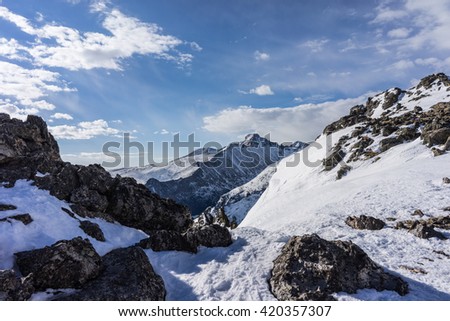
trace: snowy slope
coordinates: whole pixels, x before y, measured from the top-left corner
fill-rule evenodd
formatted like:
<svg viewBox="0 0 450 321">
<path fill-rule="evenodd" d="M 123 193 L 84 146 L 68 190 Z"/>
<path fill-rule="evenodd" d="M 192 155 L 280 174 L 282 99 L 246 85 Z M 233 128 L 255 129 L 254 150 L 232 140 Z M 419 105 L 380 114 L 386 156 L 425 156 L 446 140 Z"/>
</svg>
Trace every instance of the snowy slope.
<svg viewBox="0 0 450 321">
<path fill-rule="evenodd" d="M 330 136 L 322 135 L 311 146 L 280 161 L 265 191 L 238 227 L 232 232 L 236 240 L 231 247 L 223 250 L 202 248 L 197 255 L 148 253 L 156 269 L 163 277 L 167 284 L 170 299 L 178 300 L 182 299 L 245 300 L 274 299 L 269 290 L 267 282 L 273 260 L 279 255 L 279 251 L 290 236 L 316 233 L 329 240 L 349 240 L 360 246 L 373 260 L 388 270 L 400 276 L 409 283 L 410 293 L 403 297 L 389 291 L 362 290 L 355 294 L 340 293 L 335 296 L 341 300 L 450 300 L 450 240 L 421 239 L 404 230 L 393 229 L 397 221 L 415 219 L 411 214 L 419 208 L 429 217 L 448 215 L 443 209 L 450 206 L 450 184 L 443 184 L 443 177 L 450 177 L 450 153 L 435 157 L 430 149 L 418 138 L 392 147 L 383 153 L 380 149 L 380 141 L 391 136 L 373 135 L 369 132 L 362 134 L 373 140 L 371 148 L 377 157 L 360 157 L 353 161 L 349 161 L 352 146 L 362 138 L 357 136 L 351 137 L 353 132 L 363 127 L 360 122 L 333 132 Z M 418 86 L 401 93 L 392 106 L 384 105 L 383 98 L 395 89 L 375 96 L 371 116 L 364 121 L 369 123 L 380 115 L 399 116 L 419 106 L 425 111 L 437 102 L 450 101 L 448 85 L 435 81 L 427 88 Z M 336 180 L 339 165 L 327 172 L 321 163 L 344 137 L 347 153 L 343 160 L 353 168 L 343 178 Z M 368 214 L 387 222 L 387 227 L 378 231 L 355 230 L 344 224 L 347 216 Z M 423 270 L 424 274 L 410 271 L 408 267 Z M 438 230 L 446 236 L 450 238 L 448 230 Z"/>
</svg>

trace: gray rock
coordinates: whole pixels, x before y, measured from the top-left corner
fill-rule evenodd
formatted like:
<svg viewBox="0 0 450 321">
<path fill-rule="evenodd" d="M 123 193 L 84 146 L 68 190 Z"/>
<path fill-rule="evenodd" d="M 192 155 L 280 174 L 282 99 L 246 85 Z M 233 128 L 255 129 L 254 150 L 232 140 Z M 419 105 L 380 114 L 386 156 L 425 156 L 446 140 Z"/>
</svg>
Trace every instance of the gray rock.
<svg viewBox="0 0 450 321">
<path fill-rule="evenodd" d="M 0 222 L 8 221 L 13 220 L 19 221 L 26 225 L 27 225 L 34 221 L 33 220 L 30 215 L 31 214 L 25 213 L 27 214 L 19 214 L 0 219 Z"/>
<path fill-rule="evenodd" d="M 32 275 L 28 275 L 27 277 L 18 277 L 14 270 L 0 270 L 0 301 L 23 301 L 29 299 L 34 291 L 34 288 L 32 282 Z"/>
<path fill-rule="evenodd" d="M 372 288 L 378 291 L 387 290 L 395 291 L 402 295 L 408 294 L 408 284 L 398 277 L 388 273 L 370 259 L 364 251 L 352 242 L 338 241 L 327 241 L 314 234 L 313 235 L 293 236 L 283 248 L 280 255 L 275 260 L 269 283 L 273 294 L 279 300 L 333 300 L 331 294 L 342 291 L 354 294 L 358 289 Z"/>
<path fill-rule="evenodd" d="M 346 219 L 345 223 L 349 226 L 355 229 L 364 230 L 362 229 L 373 230 L 380 230 L 385 226 L 385 222 L 379 219 L 373 217 L 371 216 L 361 215 L 358 217 L 354 216 L 350 216 Z"/>
<path fill-rule="evenodd" d="M 424 225 L 420 224 L 417 224 L 416 226 L 409 230 L 410 233 L 420 238 L 427 239 L 435 237 L 439 239 L 443 240 L 447 239 L 443 234 L 437 231 L 431 226 Z"/>
<path fill-rule="evenodd" d="M 34 277 L 33 285 L 38 290 L 44 290 L 48 288 L 79 288 L 89 280 L 96 277 L 99 273 L 101 269 L 101 259 L 87 239 L 83 240 L 80 236 L 69 241 L 63 240 L 44 248 L 23 252 L 15 253 L 17 265 L 23 276 L 32 273 Z"/>
<path fill-rule="evenodd" d="M 80 223 L 79 227 L 88 235 L 97 240 L 102 242 L 106 241 L 103 232 L 98 224 L 88 221 L 84 220 L 86 221 L 80 221 Z"/>
<path fill-rule="evenodd" d="M 185 235 L 190 243 L 207 247 L 226 247 L 232 244 L 232 238 L 230 233 L 227 228 L 216 224 L 211 224 L 213 225 L 194 226 L 187 231 Z"/>
<path fill-rule="evenodd" d="M 123 248 L 114 250 L 102 257 L 104 268 L 103 272 L 95 279 L 87 283 L 79 292 L 73 294 L 55 298 L 56 300 L 77 301 L 139 301 L 143 300 L 156 301 L 160 301 L 165 299 L 166 292 L 162 278 L 155 273 L 145 253 L 141 248 L 134 246 L 135 247 Z"/>
<path fill-rule="evenodd" d="M 17 209 L 17 207 L 13 205 L 0 203 L 0 211 L 4 211 L 15 210 Z"/>
<path fill-rule="evenodd" d="M 154 251 L 181 251 L 195 253 L 197 252 L 197 244 L 190 242 L 190 240 L 179 232 L 175 231 L 163 230 L 157 230 L 150 233 L 150 237 L 146 239 L 140 241 L 137 245 L 145 249 L 151 249 Z"/>
<path fill-rule="evenodd" d="M 446 144 L 446 143 L 450 136 L 450 128 L 440 128 L 440 129 L 429 131 L 424 133 L 423 136 L 423 143 L 430 147 L 437 145 L 441 145 Z"/>
<path fill-rule="evenodd" d="M 395 146 L 403 143 L 404 141 L 402 138 L 398 137 L 388 137 L 390 138 L 386 138 L 380 141 L 380 148 L 381 152 L 384 152 L 391 148 Z"/>
<path fill-rule="evenodd" d="M 449 177 L 445 177 L 442 179 L 443 183 L 444 184 L 450 184 L 450 178 Z"/>
</svg>

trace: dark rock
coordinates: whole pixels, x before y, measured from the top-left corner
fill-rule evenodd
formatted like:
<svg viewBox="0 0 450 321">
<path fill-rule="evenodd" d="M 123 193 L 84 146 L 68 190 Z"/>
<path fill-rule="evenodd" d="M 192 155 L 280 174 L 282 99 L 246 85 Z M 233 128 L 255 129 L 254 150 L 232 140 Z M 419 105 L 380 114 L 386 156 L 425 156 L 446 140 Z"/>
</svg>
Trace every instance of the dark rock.
<svg viewBox="0 0 450 321">
<path fill-rule="evenodd" d="M 11 216 L 1 219 L 0 218 L 0 222 L 4 221 L 13 220 L 19 221 L 26 225 L 27 225 L 34 221 L 28 213 L 24 214 L 20 214 Z"/>
<path fill-rule="evenodd" d="M 334 150 L 331 154 L 322 161 L 324 168 L 325 171 L 329 171 L 331 170 L 339 164 L 344 158 L 346 154 L 342 149 L 337 149 L 339 150 Z"/>
<path fill-rule="evenodd" d="M 124 225 L 141 229 L 145 231 L 164 230 L 173 230 L 181 232 L 185 231 L 192 223 L 192 218 L 187 208 L 168 199 L 162 199 L 157 195 L 152 193 L 143 185 L 137 184 L 135 180 L 130 178 L 116 178 L 112 189 L 108 211 L 118 222 Z"/>
<path fill-rule="evenodd" d="M 29 299 L 34 291 L 34 288 L 32 282 L 32 275 L 25 277 L 18 277 L 13 270 L 0 270 L 0 301 L 23 301 Z"/>
<path fill-rule="evenodd" d="M 421 113 L 423 111 L 422 107 L 418 106 L 415 106 L 414 108 L 414 112 L 417 113 Z"/>
<path fill-rule="evenodd" d="M 423 78 L 419 83 L 417 86 L 417 88 L 423 87 L 426 89 L 432 88 L 431 87 L 431 85 L 436 81 L 440 82 L 447 86 L 450 86 L 450 82 L 448 76 L 443 73 L 439 73 L 437 74 L 433 74 Z"/>
<path fill-rule="evenodd" d="M 354 216 L 350 216 L 346 219 L 345 223 L 349 226 L 355 229 L 364 230 L 362 229 L 373 230 L 380 230 L 385 226 L 385 222 L 379 219 L 369 216 L 364 215 L 360 215 L 359 217 Z"/>
<path fill-rule="evenodd" d="M 187 231 L 185 235 L 191 244 L 201 245 L 207 247 L 226 247 L 232 244 L 232 238 L 230 233 L 228 229 L 216 224 L 212 224 L 214 225 L 194 226 Z"/>
<path fill-rule="evenodd" d="M 450 151 L 450 136 L 449 136 L 443 148 L 443 150 L 448 151 Z"/>
<path fill-rule="evenodd" d="M 419 209 L 416 210 L 410 215 L 415 216 L 423 217 L 424 215 L 423 211 Z"/>
<path fill-rule="evenodd" d="M 420 238 L 427 239 L 434 237 L 435 237 L 442 240 L 447 239 L 443 234 L 433 229 L 435 228 L 426 225 L 418 224 L 416 226 L 409 230 L 409 232 L 416 236 Z"/>
<path fill-rule="evenodd" d="M 60 297 L 55 299 L 61 300 L 74 301 L 135 301 L 146 300 L 151 301 L 164 300 L 166 293 L 163 280 L 160 276 L 155 273 L 145 253 L 141 248 L 134 246 L 135 247 L 123 248 L 114 250 L 102 257 L 104 269 L 99 277 L 87 283 L 80 291 L 70 295 Z"/>
<path fill-rule="evenodd" d="M 103 232 L 99 226 L 98 224 L 88 221 L 84 220 L 86 221 L 80 221 L 80 223 L 79 227 L 88 235 L 97 240 L 102 242 L 106 241 Z"/>
<path fill-rule="evenodd" d="M 396 134 L 404 141 L 410 141 L 414 140 L 420 136 L 420 134 L 415 128 L 411 127 L 405 127 L 396 131 Z"/>
<path fill-rule="evenodd" d="M 389 136 L 393 133 L 398 130 L 398 127 L 396 126 L 386 125 L 388 126 L 383 127 L 381 131 L 382 136 Z"/>
<path fill-rule="evenodd" d="M 399 137 L 388 137 L 390 138 L 386 138 L 380 141 L 380 148 L 381 152 L 384 152 L 391 148 L 395 146 L 403 143 L 403 139 Z"/>
<path fill-rule="evenodd" d="M 18 208 L 16 206 L 7 204 L 0 204 L 0 211 L 4 211 L 15 210 Z"/>
<path fill-rule="evenodd" d="M 446 143 L 450 136 L 450 128 L 440 128 L 442 129 L 432 130 L 434 131 L 425 132 L 423 135 L 423 143 L 430 147 L 437 145 L 441 145 L 446 144 Z"/>
<path fill-rule="evenodd" d="M 412 273 L 419 274 L 428 274 L 424 269 L 416 267 L 412 267 L 404 265 L 401 265 L 398 267 L 408 271 Z"/>
<path fill-rule="evenodd" d="M 358 289 L 373 288 L 378 291 L 387 290 L 395 291 L 402 295 L 408 294 L 408 284 L 400 278 L 384 272 L 382 268 L 372 261 L 363 250 L 351 242 L 341 241 L 327 241 L 314 234 L 313 235 L 293 236 L 283 248 L 281 254 L 275 259 L 269 282 L 271 287 L 271 291 L 278 300 L 333 300 L 332 293 L 341 292 L 355 293 Z"/>
<path fill-rule="evenodd" d="M 401 94 L 404 93 L 400 88 L 393 88 L 395 89 L 391 92 L 386 92 L 384 96 L 384 102 L 382 106 L 382 107 L 384 110 L 389 108 L 393 106 L 398 101 Z"/>
<path fill-rule="evenodd" d="M 433 147 L 431 150 L 433 154 L 434 157 L 437 157 L 445 154 L 446 153 L 445 151 L 438 148 Z"/>
<path fill-rule="evenodd" d="M 88 210 L 94 212 L 103 212 L 107 209 L 108 205 L 108 201 L 106 196 L 99 194 L 99 192 L 95 190 L 90 190 L 85 184 L 73 190 L 70 198 L 70 202 L 80 205 L 84 207 Z"/>
<path fill-rule="evenodd" d="M 343 177 L 347 175 L 347 173 L 353 168 L 347 165 L 343 165 L 343 167 L 342 165 L 338 171 L 337 170 L 337 175 L 336 179 L 339 180 Z"/>
<path fill-rule="evenodd" d="M 101 269 L 101 259 L 92 246 L 88 239 L 83 240 L 80 236 L 69 241 L 63 240 L 45 248 L 22 252 L 15 253 L 17 266 L 23 275 L 27 275 L 33 272 L 34 280 L 34 287 L 38 290 L 44 290 L 48 288 L 79 288 L 89 280 L 96 277 L 99 273 Z"/>
<path fill-rule="evenodd" d="M 181 251 L 195 253 L 197 252 L 197 243 L 192 243 L 183 235 L 179 232 L 175 231 L 161 230 L 157 230 L 150 233 L 150 237 L 146 239 L 140 241 L 137 245 L 145 249 L 151 249 L 155 251 Z"/>
<path fill-rule="evenodd" d="M 437 217 L 433 217 L 426 220 L 426 224 L 436 228 L 440 228 L 449 230 L 450 228 L 450 216 L 439 216 Z M 450 208 L 446 208 L 442 209 L 445 211 L 445 210 L 449 211 L 450 209 Z"/>
</svg>

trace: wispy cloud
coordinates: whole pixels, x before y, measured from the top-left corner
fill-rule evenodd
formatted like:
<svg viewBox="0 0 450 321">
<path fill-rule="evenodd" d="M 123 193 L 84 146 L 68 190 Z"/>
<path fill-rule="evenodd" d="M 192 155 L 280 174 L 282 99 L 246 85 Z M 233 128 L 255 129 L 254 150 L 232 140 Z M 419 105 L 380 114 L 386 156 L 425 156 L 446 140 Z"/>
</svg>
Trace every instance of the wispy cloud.
<svg viewBox="0 0 450 321">
<path fill-rule="evenodd" d="M 254 53 L 254 57 L 256 60 L 257 61 L 266 61 L 270 60 L 270 56 L 269 54 L 265 52 L 255 51 Z"/>
<path fill-rule="evenodd" d="M 55 119 L 74 120 L 72 119 L 74 118 L 70 115 L 66 113 L 56 113 L 52 115 L 51 114 L 50 118 Z"/>
<path fill-rule="evenodd" d="M 339 100 L 317 104 L 305 104 L 288 108 L 255 108 L 247 106 L 225 109 L 213 115 L 209 116 L 203 118 L 203 129 L 215 133 L 240 135 L 252 132 L 257 132 L 261 134 L 265 134 L 270 133 L 272 139 L 279 142 L 284 142 L 300 140 L 313 140 L 326 125 L 347 113 L 350 108 L 365 101 L 368 95 L 364 95 L 356 98 Z"/>
<path fill-rule="evenodd" d="M 313 39 L 315 40 L 310 40 L 303 43 L 301 46 L 308 48 L 313 53 L 317 53 L 322 51 L 326 43 L 327 44 L 329 41 L 329 39 Z"/>
</svg>

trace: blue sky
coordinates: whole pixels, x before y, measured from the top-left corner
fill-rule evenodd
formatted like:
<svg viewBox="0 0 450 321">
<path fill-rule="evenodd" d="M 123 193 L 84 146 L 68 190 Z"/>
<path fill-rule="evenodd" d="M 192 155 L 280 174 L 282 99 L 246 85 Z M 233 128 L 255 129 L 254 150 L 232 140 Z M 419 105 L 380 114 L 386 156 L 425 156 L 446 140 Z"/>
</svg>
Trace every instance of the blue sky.
<svg viewBox="0 0 450 321">
<path fill-rule="evenodd" d="M 214 1 L 196 0 L 147 1 L 133 0 L 2 0 L 0 4 L 0 111 L 22 119 L 28 114 L 38 114 L 47 120 L 52 132 L 58 140 L 64 159 L 79 163 L 101 162 L 106 157 L 101 153 L 103 143 L 110 141 L 120 141 L 124 132 L 130 132 L 134 141 L 154 141 L 157 147 L 162 141 L 171 141 L 173 133 L 180 133 L 182 139 L 192 132 L 202 144 L 212 140 L 223 144 L 240 139 L 248 132 L 269 133 L 274 141 L 313 140 L 325 125 L 346 113 L 351 106 L 363 101 L 372 93 L 395 86 L 408 87 L 422 77 L 434 72 L 448 72 L 450 65 L 450 1 L 444 0 L 365 1 L 223 0 Z"/>
</svg>

